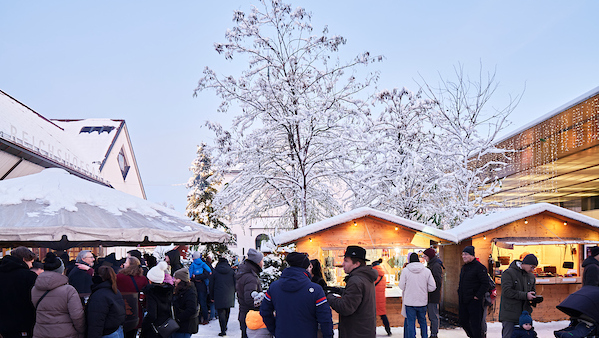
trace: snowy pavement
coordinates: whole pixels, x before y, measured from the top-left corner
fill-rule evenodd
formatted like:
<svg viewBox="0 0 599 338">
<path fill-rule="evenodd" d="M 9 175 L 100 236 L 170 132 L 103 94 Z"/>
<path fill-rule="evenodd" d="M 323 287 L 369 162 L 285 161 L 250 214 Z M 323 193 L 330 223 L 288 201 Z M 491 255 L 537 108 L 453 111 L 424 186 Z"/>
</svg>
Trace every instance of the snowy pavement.
<svg viewBox="0 0 599 338">
<path fill-rule="evenodd" d="M 554 337 L 553 331 L 564 328 L 569 325 L 569 321 L 560 321 L 556 322 L 543 323 L 537 322 L 533 324 L 537 333 L 538 337 Z M 217 318 L 206 325 L 200 325 L 198 333 L 191 336 L 193 338 L 208 337 L 217 337 L 220 330 Z M 228 325 L 227 337 L 240 338 L 241 334 L 237 318 L 238 314 L 237 303 L 236 307 L 231 309 L 231 312 Z M 443 338 L 467 338 L 465 332 L 460 328 L 454 329 L 446 329 L 440 330 L 438 337 Z M 492 338 L 497 337 L 501 337 L 501 323 L 498 322 L 488 323 L 488 330 L 487 337 Z M 403 337 L 403 327 L 392 327 L 393 336 L 398 337 Z M 387 337 L 383 326 L 377 327 L 377 337 Z M 417 329 L 417 337 L 420 337 L 419 329 Z M 339 336 L 335 329 L 335 337 Z"/>
</svg>

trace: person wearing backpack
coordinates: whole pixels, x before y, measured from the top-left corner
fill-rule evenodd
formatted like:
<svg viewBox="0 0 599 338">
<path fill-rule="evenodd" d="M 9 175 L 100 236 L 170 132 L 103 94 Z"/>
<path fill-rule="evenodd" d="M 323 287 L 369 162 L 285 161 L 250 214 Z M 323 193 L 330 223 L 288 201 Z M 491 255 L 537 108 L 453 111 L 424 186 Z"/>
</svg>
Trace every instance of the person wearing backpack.
<svg viewBox="0 0 599 338">
<path fill-rule="evenodd" d="M 523 311 L 528 311 L 529 314 L 532 313 L 531 301 L 536 297 L 535 286 L 535 277 L 532 273 L 538 264 L 538 259 L 534 254 L 529 254 L 521 260 L 514 260 L 506 270 L 502 273 L 501 282 L 502 289 L 499 316 L 499 321 L 502 322 L 502 338 L 511 338 L 514 328 L 519 322 L 519 318 Z"/>
<path fill-rule="evenodd" d="M 205 325 L 209 323 L 209 315 L 207 299 L 209 278 L 212 270 L 202 258 L 200 252 L 193 252 L 192 257 L 193 261 L 189 268 L 190 281 L 191 279 L 193 281 L 197 291 L 198 298 L 198 302 L 200 306 L 201 312 L 200 324 Z"/>
</svg>

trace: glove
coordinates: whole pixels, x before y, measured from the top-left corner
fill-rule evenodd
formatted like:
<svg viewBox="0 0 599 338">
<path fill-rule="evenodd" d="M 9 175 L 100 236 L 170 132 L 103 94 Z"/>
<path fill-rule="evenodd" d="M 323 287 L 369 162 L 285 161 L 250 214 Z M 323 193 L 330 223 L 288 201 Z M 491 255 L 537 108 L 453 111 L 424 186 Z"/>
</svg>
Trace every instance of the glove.
<svg viewBox="0 0 599 338">
<path fill-rule="evenodd" d="M 333 294 L 340 296 L 342 296 L 344 292 L 344 288 L 339 287 L 327 286 L 326 286 L 324 290 L 326 294 L 327 295 L 332 293 Z"/>
<path fill-rule="evenodd" d="M 263 292 L 252 291 L 251 295 L 254 300 L 254 306 L 255 308 L 260 306 L 262 301 L 263 300 L 265 296 Z"/>
</svg>

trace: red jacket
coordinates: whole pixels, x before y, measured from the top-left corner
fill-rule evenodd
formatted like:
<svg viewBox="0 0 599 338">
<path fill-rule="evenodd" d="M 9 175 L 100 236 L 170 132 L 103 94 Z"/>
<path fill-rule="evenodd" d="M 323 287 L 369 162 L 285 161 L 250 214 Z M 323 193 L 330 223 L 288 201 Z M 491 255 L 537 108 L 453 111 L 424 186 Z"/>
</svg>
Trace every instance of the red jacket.
<svg viewBox="0 0 599 338">
<path fill-rule="evenodd" d="M 120 273 L 116 275 L 117 279 L 117 288 L 121 293 L 130 292 L 139 292 L 136 289 L 131 276 Z M 144 276 L 134 276 L 135 281 L 139 290 L 142 291 L 145 286 L 149 283 L 147 278 Z M 138 314 L 143 314 L 143 309 L 142 304 L 140 301 L 138 304 Z M 141 328 L 142 316 L 140 316 L 137 328 Z"/>
<path fill-rule="evenodd" d="M 378 276 L 375 282 L 380 281 L 375 287 L 376 303 L 376 316 L 386 315 L 386 298 L 385 294 L 386 284 L 387 284 L 384 276 L 385 274 L 383 268 L 379 265 L 372 267 L 378 272 Z"/>
</svg>

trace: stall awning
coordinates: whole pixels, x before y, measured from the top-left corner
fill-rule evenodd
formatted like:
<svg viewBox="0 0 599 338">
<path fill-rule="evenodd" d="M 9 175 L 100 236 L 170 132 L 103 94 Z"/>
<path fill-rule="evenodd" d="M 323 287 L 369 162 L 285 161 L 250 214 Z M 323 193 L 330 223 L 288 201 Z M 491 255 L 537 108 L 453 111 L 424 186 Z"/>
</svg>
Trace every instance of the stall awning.
<svg viewBox="0 0 599 338">
<path fill-rule="evenodd" d="M 495 238 L 492 240 L 497 247 L 507 249 L 513 249 L 514 245 L 524 246 L 531 245 L 555 245 L 578 244 L 599 244 L 599 241 L 584 240 L 579 238 L 564 238 L 532 237 L 505 237 L 503 238 Z"/>
</svg>

